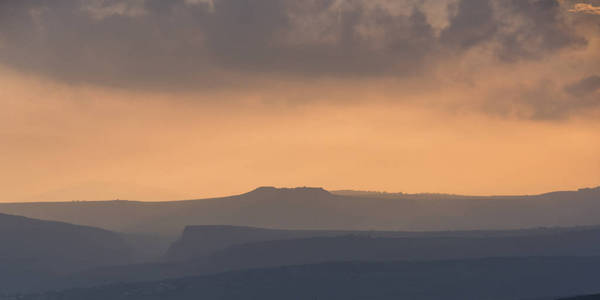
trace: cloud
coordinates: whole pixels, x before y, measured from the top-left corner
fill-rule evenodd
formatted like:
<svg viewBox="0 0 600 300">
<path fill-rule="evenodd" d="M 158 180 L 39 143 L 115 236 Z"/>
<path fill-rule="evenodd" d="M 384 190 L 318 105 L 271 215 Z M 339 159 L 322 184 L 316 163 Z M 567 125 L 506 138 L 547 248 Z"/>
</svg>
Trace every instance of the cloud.
<svg viewBox="0 0 600 300">
<path fill-rule="evenodd" d="M 600 15 L 600 6 L 595 6 L 591 4 L 583 3 L 577 3 L 569 11 L 575 13 L 582 13 L 594 15 Z"/>
<path fill-rule="evenodd" d="M 449 26 L 441 33 L 441 42 L 457 47 L 461 50 L 475 46 L 494 38 L 498 30 L 498 24 L 494 18 L 494 12 L 491 6 L 491 1 L 465 0 L 459 2 L 455 15 L 451 18 Z"/>
<path fill-rule="evenodd" d="M 350 85 L 369 80 L 385 79 L 426 81 L 425 86 L 441 85 L 437 77 L 451 75 L 477 82 L 483 79 L 476 70 L 477 65 L 486 65 L 488 75 L 498 68 L 543 60 L 564 52 L 588 47 L 590 37 L 581 34 L 566 15 L 569 9 L 584 9 L 581 5 L 565 7 L 560 0 L 404 0 L 398 1 L 378 0 L 128 0 L 7 0 L 0 2 L 0 64 L 18 70 L 64 82 L 147 90 L 195 90 L 250 87 L 260 80 L 283 82 L 326 79 L 345 81 Z M 471 69 L 461 69 L 463 65 L 471 65 Z"/>
<path fill-rule="evenodd" d="M 564 120 L 576 114 L 600 108 L 600 76 L 593 75 L 575 81 L 565 85 L 563 85 L 553 80 L 542 80 L 529 83 L 524 83 L 519 86 L 515 86 L 501 90 L 494 90 L 488 97 L 488 101 L 483 101 L 483 109 L 488 112 L 493 114 L 520 119 L 524 119 L 546 121 L 557 121 Z"/>
<path fill-rule="evenodd" d="M 568 85 L 565 87 L 565 91 L 574 96 L 580 97 L 587 96 L 591 94 L 595 94 L 600 88 L 600 76 L 596 75 L 591 75 L 593 76 L 586 77 L 578 81 Z"/>
<path fill-rule="evenodd" d="M 97 0 L 92 0 L 81 4 L 81 9 L 86 12 L 90 14 L 91 17 L 98 20 L 115 15 L 121 16 L 125 16 L 134 17 L 144 15 L 146 12 L 144 5 L 144 0 L 117 1 Z"/>
<path fill-rule="evenodd" d="M 552 82 L 545 82 L 528 91 L 528 96 L 526 102 L 531 109 L 531 114 L 529 117 L 534 119 L 549 120 L 565 119 L 575 113 L 600 107 L 600 98 L 598 94 L 594 95 L 594 92 L 600 89 L 600 77 L 596 76 L 591 76 L 567 85 L 562 90 Z"/>
<path fill-rule="evenodd" d="M 372 4 L 365 0 L 313 0 L 309 1 L 275 0 L 254 1 L 250 0 L 186 1 L 133 0 L 55 1 L 3 1 L 0 34 L 4 40 L 0 63 L 68 80 L 107 84 L 133 85 L 138 84 L 197 84 L 214 77 L 215 72 L 247 72 L 258 75 L 269 73 L 308 76 L 396 76 L 411 75 L 437 61 L 455 59 L 469 49 L 492 42 L 501 44 L 500 54 L 509 60 L 561 49 L 584 41 L 568 30 L 557 16 L 559 7 L 552 1 L 515 1 L 462 0 L 457 4 L 446 28 L 437 36 L 424 10 L 418 4 L 407 2 L 402 11 L 393 11 L 386 0 Z M 514 18 L 521 18 L 522 24 L 501 21 L 500 5 L 507 7 Z M 31 16 L 33 10 L 39 11 L 36 17 Z"/>
<path fill-rule="evenodd" d="M 501 15 L 501 28 L 497 38 L 499 44 L 498 53 L 499 57 L 506 61 L 512 61 L 525 58 L 530 60 L 540 59 L 544 57 L 543 53 L 552 53 L 562 49 L 568 48 L 581 47 L 587 45 L 587 40 L 583 37 L 575 33 L 575 29 L 567 22 L 563 16 L 564 9 L 558 1 L 552 0 L 523 1 L 521 0 L 506 0 L 510 4 L 506 5 Z"/>
</svg>

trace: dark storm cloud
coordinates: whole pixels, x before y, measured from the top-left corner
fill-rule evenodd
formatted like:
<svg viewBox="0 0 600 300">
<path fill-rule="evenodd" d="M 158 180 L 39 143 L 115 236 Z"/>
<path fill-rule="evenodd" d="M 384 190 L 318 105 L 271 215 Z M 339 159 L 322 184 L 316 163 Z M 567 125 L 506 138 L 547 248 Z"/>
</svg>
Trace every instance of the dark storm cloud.
<svg viewBox="0 0 600 300">
<path fill-rule="evenodd" d="M 437 37 L 423 10 L 416 3 L 409 11 L 392 12 L 383 5 L 369 5 L 367 0 L 334 1 L 330 0 L 296 1 L 288 0 L 240 0 L 188 1 L 136 0 L 129 1 L 5 0 L 0 5 L 0 60 L 3 64 L 68 80 L 107 84 L 133 85 L 144 84 L 191 84 L 214 80 L 214 72 L 280 73 L 285 75 L 382 76 L 413 74 L 440 60 L 451 59 L 469 49 L 490 42 L 500 42 L 499 54 L 507 60 L 535 56 L 586 42 L 568 31 L 558 17 L 558 4 L 552 0 L 533 1 L 505 0 L 496 2 L 481 0 L 462 0 L 454 8 L 449 24 Z M 512 18 L 520 18 L 525 24 L 507 24 L 497 7 L 508 10 Z"/>
<path fill-rule="evenodd" d="M 207 12 L 201 7 L 190 7 L 185 10 L 181 3 L 169 5 L 170 1 L 143 2 L 143 11 L 138 11 L 139 15 L 129 14 L 118 7 L 110 7 L 118 1 L 97 1 L 103 5 L 86 7 L 84 1 L 3 1 L 0 5 L 0 59 L 7 65 L 69 81 L 79 81 L 103 84 L 117 84 L 125 86 L 144 84 L 174 84 L 185 78 L 203 73 L 208 57 L 200 43 L 198 32 L 192 28 L 201 26 L 200 21 Z"/>
<path fill-rule="evenodd" d="M 330 0 L 298 2 L 289 0 L 221 0 L 192 4 L 181 1 L 148 0 L 135 2 L 141 7 L 131 8 L 133 1 L 26 1 L 3 1 L 0 29 L 2 47 L 0 59 L 6 65 L 72 81 L 85 81 L 102 84 L 137 85 L 193 84 L 211 80 L 216 72 L 278 73 L 317 76 L 325 75 L 342 76 L 383 75 L 417 70 L 434 45 L 433 32 L 423 13 L 416 8 L 407 15 L 393 15 L 382 8 L 366 10 L 364 1 L 349 1 L 339 5 Z M 361 29 L 378 31 L 374 34 L 358 33 Z"/>
<path fill-rule="evenodd" d="M 455 15 L 451 18 L 449 26 L 442 32 L 441 37 L 442 42 L 460 50 L 464 50 L 480 44 L 483 42 L 493 39 L 498 30 L 498 23 L 494 18 L 494 14 L 491 1 L 469 0 L 464 0 L 459 2 L 457 8 L 455 8 Z"/>
<path fill-rule="evenodd" d="M 532 59 L 543 57 L 540 53 L 553 52 L 568 47 L 586 46 L 585 39 L 574 34 L 572 29 L 564 21 L 559 2 L 552 0 L 525 1 L 521 0 L 505 0 L 511 4 L 507 5 L 507 18 L 504 22 L 504 30 L 499 34 L 498 39 L 501 45 L 497 52 L 503 60 L 510 61 L 523 58 Z"/>
<path fill-rule="evenodd" d="M 0 0 L 0 64 L 16 69 L 68 82 L 129 88 L 194 89 L 249 84 L 256 78 L 287 80 L 297 77 L 313 78 L 326 77 L 339 79 L 398 78 L 426 75 L 445 63 L 459 61 L 473 51 L 492 54 L 490 59 L 501 64 L 513 64 L 530 60 L 535 61 L 563 50 L 586 47 L 587 40 L 576 33 L 564 17 L 566 11 L 557 0 L 446 0 L 448 16 L 443 27 L 436 27 L 435 14 L 430 14 L 424 1 L 342 0 L 100 0 Z M 542 112 L 550 106 L 560 108 L 545 116 L 557 115 L 570 110 L 569 105 L 540 96 L 532 100 L 536 93 L 523 92 L 519 94 L 522 103 Z M 562 92 L 574 99 L 581 88 L 573 85 Z M 574 101 L 572 106 L 579 107 L 580 102 Z"/>
</svg>

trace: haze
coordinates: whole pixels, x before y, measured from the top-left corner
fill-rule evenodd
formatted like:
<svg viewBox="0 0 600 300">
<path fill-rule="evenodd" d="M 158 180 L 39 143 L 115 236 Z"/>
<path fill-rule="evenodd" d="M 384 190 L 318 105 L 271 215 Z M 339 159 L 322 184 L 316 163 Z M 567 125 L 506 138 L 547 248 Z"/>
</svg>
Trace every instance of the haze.
<svg viewBox="0 0 600 300">
<path fill-rule="evenodd" d="M 403 0 L 269 1 L 196 0 L 84 1 L 59 0 L 55 1 L 0 1 L 0 179 L 4 202 L 114 199 L 169 200 L 238 194 L 263 185 L 286 186 L 321 186 L 329 190 L 346 188 L 398 192 L 438 192 L 464 194 L 529 194 L 599 185 L 600 170 L 600 1 Z"/>
</svg>

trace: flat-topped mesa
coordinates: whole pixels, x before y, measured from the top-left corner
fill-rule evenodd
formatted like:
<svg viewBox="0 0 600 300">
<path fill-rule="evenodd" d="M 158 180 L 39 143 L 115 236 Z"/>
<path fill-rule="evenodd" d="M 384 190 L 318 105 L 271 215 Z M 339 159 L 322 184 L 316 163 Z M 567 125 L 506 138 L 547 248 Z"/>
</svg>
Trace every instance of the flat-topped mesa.
<svg viewBox="0 0 600 300">
<path fill-rule="evenodd" d="M 321 187 L 306 187 L 284 188 L 279 188 L 271 186 L 263 186 L 255 189 L 245 194 L 305 194 L 320 195 L 318 194 L 325 195 L 331 195 L 329 192 Z"/>
</svg>

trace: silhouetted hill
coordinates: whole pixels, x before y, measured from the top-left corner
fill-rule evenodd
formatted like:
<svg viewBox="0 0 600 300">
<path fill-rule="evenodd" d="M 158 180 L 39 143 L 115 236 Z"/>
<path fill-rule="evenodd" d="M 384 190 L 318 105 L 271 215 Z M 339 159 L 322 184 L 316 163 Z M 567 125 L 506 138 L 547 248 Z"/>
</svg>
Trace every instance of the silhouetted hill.
<svg viewBox="0 0 600 300">
<path fill-rule="evenodd" d="M 27 296 L 22 300 L 148 300 L 153 299 L 186 300 L 197 299 L 210 300 L 259 299 L 263 300 L 296 299 L 356 299 L 385 300 L 390 299 L 432 300 L 444 299 L 448 300 L 481 299 L 493 300 L 524 299 L 588 293 L 598 289 L 597 273 L 600 268 L 600 257 L 579 258 L 501 258 L 469 260 L 418 262 L 385 262 L 375 263 L 353 262 L 319 264 L 238 271 L 213 275 L 142 283 L 118 284 L 85 289 L 78 289 Z"/>
<path fill-rule="evenodd" d="M 536 247 L 546 250 L 537 254 L 549 255 L 553 250 L 563 255 L 579 255 L 585 253 L 592 255 L 600 255 L 595 249 L 600 249 L 600 228 L 594 227 L 545 228 L 503 231 L 449 231 L 433 232 L 377 231 L 346 231 L 324 230 L 290 230 L 218 225 L 187 226 L 181 237 L 170 248 L 166 257 L 171 260 L 185 260 L 209 254 L 232 246 L 263 241 L 287 240 L 322 237 L 338 237 L 347 236 L 367 238 L 406 238 L 401 240 L 395 240 L 400 244 L 404 243 L 412 245 L 416 243 L 425 251 L 429 251 L 426 247 L 436 247 L 441 253 L 453 250 L 443 247 L 464 247 L 467 254 L 470 246 L 482 251 L 485 247 L 499 250 L 487 256 L 501 255 L 537 255 L 531 251 Z M 403 260 L 411 257 L 398 257 Z M 366 239 L 365 244 L 373 240 Z M 453 251 L 461 251 L 460 248 Z M 565 252 L 560 253 L 561 249 Z M 517 253 L 520 250 L 524 252 Z"/>
<path fill-rule="evenodd" d="M 213 199 L 161 202 L 109 201 L 46 203 L 0 203 L 0 212 L 86 225 L 124 232 L 160 233 L 175 236 L 190 224 L 201 225 L 222 224 L 271 228 L 304 229 L 387 230 L 461 230 L 484 229 L 515 229 L 529 227 L 541 227 L 588 225 L 597 225 L 600 212 L 600 188 L 525 196 L 478 197 L 446 195 L 423 195 L 415 196 L 401 194 L 391 197 L 380 197 L 376 195 L 353 196 L 333 194 L 319 188 L 280 189 L 269 187 L 263 187 L 242 195 Z"/>
<path fill-rule="evenodd" d="M 51 286 L 51 282 L 55 277 L 64 275 L 68 273 L 95 267 L 128 263 L 131 258 L 131 252 L 125 241 L 117 234 L 101 229 L 58 222 L 45 221 L 10 215 L 0 214 L 0 292 L 25 290 L 29 290 L 35 287 L 41 288 Z"/>
</svg>

